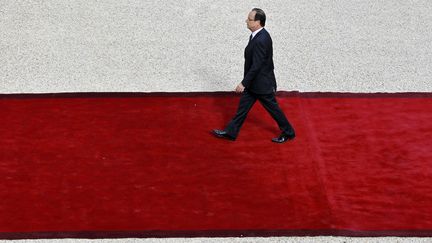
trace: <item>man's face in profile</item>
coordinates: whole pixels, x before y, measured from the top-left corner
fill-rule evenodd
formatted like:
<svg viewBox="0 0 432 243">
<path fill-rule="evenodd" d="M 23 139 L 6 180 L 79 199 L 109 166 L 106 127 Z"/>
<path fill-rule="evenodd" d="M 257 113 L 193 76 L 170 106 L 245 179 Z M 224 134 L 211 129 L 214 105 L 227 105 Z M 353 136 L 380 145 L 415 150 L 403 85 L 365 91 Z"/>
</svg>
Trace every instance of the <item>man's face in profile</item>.
<svg viewBox="0 0 432 243">
<path fill-rule="evenodd" d="M 255 16 L 256 12 L 255 11 L 251 11 L 248 15 L 247 20 L 246 18 L 247 28 L 252 31 L 253 31 L 257 30 L 259 25 L 259 21 L 255 21 Z"/>
</svg>

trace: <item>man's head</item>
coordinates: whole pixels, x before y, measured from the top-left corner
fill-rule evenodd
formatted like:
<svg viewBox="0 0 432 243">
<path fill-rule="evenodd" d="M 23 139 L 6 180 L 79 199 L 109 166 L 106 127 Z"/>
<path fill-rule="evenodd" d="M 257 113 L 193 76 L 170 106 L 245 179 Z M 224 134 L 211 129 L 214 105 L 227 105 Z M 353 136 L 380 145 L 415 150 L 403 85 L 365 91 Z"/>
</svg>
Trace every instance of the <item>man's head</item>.
<svg viewBox="0 0 432 243">
<path fill-rule="evenodd" d="M 246 19 L 247 27 L 253 32 L 265 26 L 266 18 L 266 16 L 263 10 L 258 8 L 253 8 L 249 14 L 248 13 L 248 18 Z"/>
</svg>

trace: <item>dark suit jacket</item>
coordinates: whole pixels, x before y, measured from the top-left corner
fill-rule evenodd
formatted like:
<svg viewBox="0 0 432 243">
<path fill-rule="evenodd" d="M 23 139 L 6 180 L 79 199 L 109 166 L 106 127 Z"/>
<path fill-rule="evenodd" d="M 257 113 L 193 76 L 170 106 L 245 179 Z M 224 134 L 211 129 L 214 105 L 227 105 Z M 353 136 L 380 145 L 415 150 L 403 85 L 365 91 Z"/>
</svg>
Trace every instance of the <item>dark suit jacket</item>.
<svg viewBox="0 0 432 243">
<path fill-rule="evenodd" d="M 267 29 L 263 29 L 256 34 L 254 38 L 250 41 L 245 49 L 244 56 L 245 56 L 244 73 L 244 78 L 242 81 L 243 86 L 249 91 L 258 94 L 268 94 L 276 92 L 276 82 L 274 72 L 272 40 L 269 34 L 266 30 Z"/>
</svg>

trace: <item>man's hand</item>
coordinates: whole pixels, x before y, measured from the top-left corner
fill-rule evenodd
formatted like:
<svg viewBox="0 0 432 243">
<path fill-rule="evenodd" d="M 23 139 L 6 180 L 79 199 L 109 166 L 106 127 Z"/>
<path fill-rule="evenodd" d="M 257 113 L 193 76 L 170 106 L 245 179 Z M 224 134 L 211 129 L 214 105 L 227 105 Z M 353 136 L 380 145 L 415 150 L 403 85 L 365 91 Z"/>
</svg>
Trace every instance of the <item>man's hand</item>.
<svg viewBox="0 0 432 243">
<path fill-rule="evenodd" d="M 236 90 L 235 88 L 236 93 L 242 93 L 243 92 L 245 88 L 242 84 L 243 83 L 241 83 L 237 85 Z"/>
</svg>

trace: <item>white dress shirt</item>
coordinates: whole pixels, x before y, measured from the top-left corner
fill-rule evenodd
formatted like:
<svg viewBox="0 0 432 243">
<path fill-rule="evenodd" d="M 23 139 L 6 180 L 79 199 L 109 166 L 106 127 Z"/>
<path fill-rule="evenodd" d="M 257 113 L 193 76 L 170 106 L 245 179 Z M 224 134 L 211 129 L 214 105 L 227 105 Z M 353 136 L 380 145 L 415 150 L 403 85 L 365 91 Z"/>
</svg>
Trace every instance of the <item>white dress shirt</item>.
<svg viewBox="0 0 432 243">
<path fill-rule="evenodd" d="M 263 27 L 261 27 L 261 28 L 257 30 L 252 33 L 252 40 L 255 36 L 255 35 L 263 29 Z"/>
</svg>

